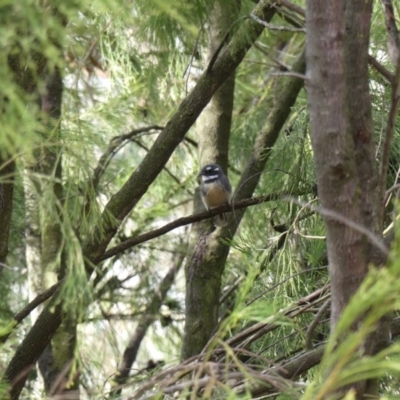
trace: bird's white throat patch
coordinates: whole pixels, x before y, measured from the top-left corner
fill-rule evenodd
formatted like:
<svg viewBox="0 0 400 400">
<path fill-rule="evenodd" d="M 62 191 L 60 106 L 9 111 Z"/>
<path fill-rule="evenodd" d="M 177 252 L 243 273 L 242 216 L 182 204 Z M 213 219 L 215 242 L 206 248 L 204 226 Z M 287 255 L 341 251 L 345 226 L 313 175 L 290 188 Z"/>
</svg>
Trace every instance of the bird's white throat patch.
<svg viewBox="0 0 400 400">
<path fill-rule="evenodd" d="M 202 179 L 202 181 L 206 183 L 214 180 L 218 178 L 218 175 L 214 175 L 204 176 L 203 174 Z"/>
</svg>

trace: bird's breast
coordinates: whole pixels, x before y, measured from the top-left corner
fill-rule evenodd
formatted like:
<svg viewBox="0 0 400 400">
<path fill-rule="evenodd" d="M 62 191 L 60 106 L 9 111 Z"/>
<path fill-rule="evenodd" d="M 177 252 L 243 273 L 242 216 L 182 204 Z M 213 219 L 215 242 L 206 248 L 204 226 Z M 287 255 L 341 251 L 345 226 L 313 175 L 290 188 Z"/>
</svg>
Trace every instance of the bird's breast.
<svg viewBox="0 0 400 400">
<path fill-rule="evenodd" d="M 226 204 L 230 202 L 230 193 L 226 191 L 224 187 L 219 183 L 214 182 L 209 184 L 204 185 L 202 192 L 203 192 L 203 200 L 205 204 L 208 208 L 214 208 L 219 207 Z"/>
</svg>

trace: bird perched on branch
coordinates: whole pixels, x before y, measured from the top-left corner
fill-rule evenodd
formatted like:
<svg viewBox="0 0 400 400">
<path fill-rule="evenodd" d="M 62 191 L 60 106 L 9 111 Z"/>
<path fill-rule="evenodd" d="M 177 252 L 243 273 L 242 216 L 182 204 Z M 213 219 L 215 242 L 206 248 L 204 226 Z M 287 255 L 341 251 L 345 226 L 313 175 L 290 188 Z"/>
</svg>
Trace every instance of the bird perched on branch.
<svg viewBox="0 0 400 400">
<path fill-rule="evenodd" d="M 202 168 L 198 177 L 199 177 L 201 183 L 200 185 L 201 197 L 205 207 L 208 210 L 220 207 L 230 203 L 232 195 L 232 189 L 229 181 L 222 169 L 218 164 L 208 164 Z M 213 219 L 215 226 L 220 227 L 227 225 L 227 219 L 225 214 L 218 214 Z"/>
</svg>

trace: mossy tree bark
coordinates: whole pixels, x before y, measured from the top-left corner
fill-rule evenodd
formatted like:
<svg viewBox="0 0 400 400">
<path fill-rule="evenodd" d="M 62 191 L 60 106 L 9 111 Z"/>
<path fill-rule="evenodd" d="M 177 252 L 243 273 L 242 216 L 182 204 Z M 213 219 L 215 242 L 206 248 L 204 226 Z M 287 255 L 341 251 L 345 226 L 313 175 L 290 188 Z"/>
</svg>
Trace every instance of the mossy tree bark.
<svg viewBox="0 0 400 400">
<path fill-rule="evenodd" d="M 207 342 L 218 320 L 218 309 L 222 274 L 228 252 L 228 246 L 217 246 L 219 241 L 215 242 L 215 228 L 211 219 L 193 224 L 185 269 L 186 281 L 186 297 L 184 337 L 182 345 L 181 358 L 185 359 L 199 353 Z M 233 72 L 213 97 L 197 121 L 199 136 L 199 149 L 200 169 L 205 165 L 211 163 L 218 163 L 227 175 L 229 140 L 231 127 L 234 97 L 235 76 Z M 208 30 L 208 55 L 206 64 L 208 64 L 223 41 L 238 14 L 240 4 L 235 0 L 217 0 L 211 12 L 210 24 Z M 194 203 L 194 212 L 204 209 L 200 196 L 199 188 L 196 189 Z M 216 246 L 223 255 L 222 257 L 214 252 Z"/>
<path fill-rule="evenodd" d="M 33 174 L 35 186 L 38 190 L 38 205 L 40 226 L 41 282 L 40 290 L 36 295 L 43 292 L 65 276 L 67 272 L 66 258 L 67 256 L 63 243 L 66 232 L 63 226 L 63 213 L 62 158 L 62 150 L 60 130 L 61 109 L 63 86 L 62 76 L 58 67 L 52 71 L 48 71 L 45 79 L 46 85 L 40 97 L 42 116 L 44 125 L 47 129 L 39 152 L 35 169 L 38 175 Z M 65 315 L 63 322 L 49 345 L 39 359 L 39 368 L 44 379 L 46 393 L 61 395 L 65 392 L 73 392 L 78 399 L 79 382 L 77 374 L 72 380 L 70 374 L 75 352 L 77 323 L 72 315 Z"/>
<path fill-rule="evenodd" d="M 30 100 L 36 102 L 37 109 L 37 119 L 42 126 L 37 148 L 33 153 L 33 157 L 28 157 L 24 174 L 26 241 L 26 261 L 28 269 L 30 299 L 34 298 L 51 286 L 61 277 L 65 275 L 65 267 L 63 249 L 63 239 L 64 233 L 62 227 L 63 212 L 62 208 L 63 198 L 62 175 L 62 149 L 59 126 L 60 122 L 63 84 L 60 68 L 47 59 L 38 46 L 35 52 L 26 55 L 23 49 L 18 47 L 17 51 L 8 57 L 8 63 L 13 72 L 15 82 L 27 95 L 31 95 Z M 52 346 L 48 346 L 39 360 L 39 368 L 44 379 L 46 391 L 49 392 L 65 365 L 69 363 L 74 353 L 75 323 L 67 327 L 60 328 L 59 332 L 63 331 L 54 342 Z M 52 38 L 55 47 L 59 50 L 59 60 L 63 59 L 58 33 L 48 31 L 48 35 Z M 63 16 L 56 9 L 49 7 L 46 12 L 57 16 L 64 27 L 66 23 Z M 31 315 L 35 321 L 40 308 Z M 8 200 L 8 206 L 12 204 L 11 196 Z M 22 35 L 29 36 L 29 32 L 23 32 Z M 34 367 L 32 362 L 27 369 Z M 76 389 L 75 385 L 70 385 L 71 388 Z M 30 59 L 36 61 L 31 64 Z"/>
</svg>

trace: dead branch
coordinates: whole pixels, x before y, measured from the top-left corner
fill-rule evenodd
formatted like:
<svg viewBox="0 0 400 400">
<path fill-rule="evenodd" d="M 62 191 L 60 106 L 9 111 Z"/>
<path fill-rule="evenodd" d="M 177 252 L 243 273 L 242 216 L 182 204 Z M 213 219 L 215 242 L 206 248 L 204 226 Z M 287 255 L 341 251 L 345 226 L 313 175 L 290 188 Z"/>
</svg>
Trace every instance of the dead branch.
<svg viewBox="0 0 400 400">
<path fill-rule="evenodd" d="M 288 0 L 277 0 L 276 2 L 278 6 L 283 6 L 295 12 L 303 17 L 305 17 L 305 10 L 301 7 L 295 4 Z"/>
<path fill-rule="evenodd" d="M 314 332 L 317 326 L 325 313 L 328 309 L 330 305 L 330 299 L 328 299 L 322 306 L 318 311 L 313 320 L 309 326 L 306 333 L 305 348 L 307 350 L 309 350 L 313 348 L 312 341 Z"/>
<path fill-rule="evenodd" d="M 260 365 L 254 364 L 244 364 L 236 362 L 232 363 L 208 361 L 205 360 L 205 353 L 189 359 L 177 366 L 165 370 L 154 376 L 139 387 L 131 399 L 149 399 L 161 394 L 167 394 L 184 391 L 191 389 L 204 390 L 212 385 L 224 387 L 228 386 L 234 389 L 238 395 L 249 389 L 253 397 L 301 388 L 302 384 L 293 382 L 304 374 L 311 368 L 319 364 L 324 353 L 326 343 L 320 343 L 317 347 L 298 353 L 278 364 L 271 363 L 271 367 L 259 371 Z M 391 326 L 392 337 L 400 336 L 400 317 L 393 319 Z M 193 371 L 195 378 L 179 381 Z M 219 352 L 224 351 L 221 347 L 213 351 L 211 357 Z M 237 353 L 243 352 L 242 348 L 230 349 Z M 201 378 L 195 373 L 201 370 Z M 263 359 L 264 364 L 269 360 Z"/>
</svg>

